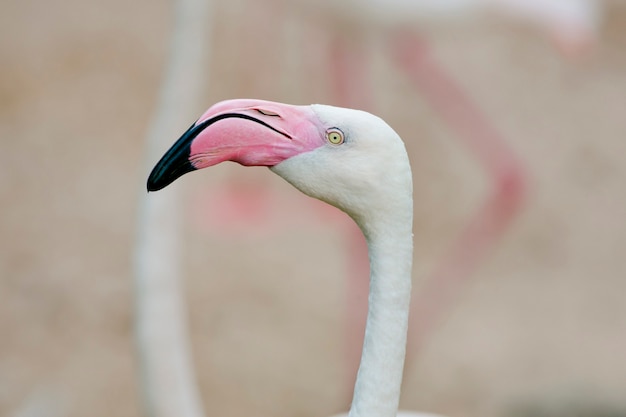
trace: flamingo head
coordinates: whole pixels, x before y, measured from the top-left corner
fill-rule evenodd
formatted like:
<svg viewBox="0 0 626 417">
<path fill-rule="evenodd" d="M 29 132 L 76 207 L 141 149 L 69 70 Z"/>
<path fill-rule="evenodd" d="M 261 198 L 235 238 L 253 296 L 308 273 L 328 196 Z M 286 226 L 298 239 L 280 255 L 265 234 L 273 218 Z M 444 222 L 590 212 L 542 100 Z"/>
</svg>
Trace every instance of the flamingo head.
<svg viewBox="0 0 626 417">
<path fill-rule="evenodd" d="M 364 209 L 385 211 L 393 199 L 412 199 L 411 173 L 404 144 L 397 134 L 381 119 L 363 111 L 320 105 L 298 106 L 260 100 L 239 99 L 220 102 L 207 110 L 164 155 L 151 172 L 147 185 L 148 191 L 158 191 L 186 173 L 215 165 L 225 161 L 233 161 L 245 166 L 266 166 L 306 194 L 338 207 L 357 219 Z"/>
</svg>

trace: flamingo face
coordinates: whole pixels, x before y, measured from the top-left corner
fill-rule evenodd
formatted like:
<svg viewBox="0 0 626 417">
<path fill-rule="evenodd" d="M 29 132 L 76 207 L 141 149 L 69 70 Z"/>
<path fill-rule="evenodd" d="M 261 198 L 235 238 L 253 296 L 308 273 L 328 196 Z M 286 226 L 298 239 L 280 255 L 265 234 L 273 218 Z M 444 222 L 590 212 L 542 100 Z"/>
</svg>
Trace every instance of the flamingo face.
<svg viewBox="0 0 626 417">
<path fill-rule="evenodd" d="M 245 166 L 274 166 L 291 157 L 325 145 L 325 128 L 310 106 L 297 106 L 260 100 L 239 99 L 220 102 L 210 108 L 191 126 L 165 154 L 153 169 L 148 180 L 148 191 L 158 191 L 186 173 L 218 164 L 224 161 L 233 161 Z"/>
<path fill-rule="evenodd" d="M 395 204 L 412 204 L 412 182 L 408 158 L 403 142 L 394 130 L 381 119 L 367 112 L 324 105 L 296 106 L 260 100 L 239 99 L 219 103 L 210 108 L 166 153 L 154 168 L 148 179 L 148 191 L 154 191 L 162 189 L 187 172 L 212 166 L 224 161 L 233 161 L 246 166 L 266 166 L 305 194 L 326 202 L 346 212 L 364 229 L 366 219 L 377 218 Z"/>
</svg>

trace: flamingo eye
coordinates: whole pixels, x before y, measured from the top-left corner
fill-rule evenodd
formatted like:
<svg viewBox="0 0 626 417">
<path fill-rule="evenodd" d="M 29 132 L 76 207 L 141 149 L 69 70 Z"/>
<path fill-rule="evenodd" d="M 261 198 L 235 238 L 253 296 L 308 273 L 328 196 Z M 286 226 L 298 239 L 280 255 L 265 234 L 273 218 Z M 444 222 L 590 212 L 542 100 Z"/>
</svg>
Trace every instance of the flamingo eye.
<svg viewBox="0 0 626 417">
<path fill-rule="evenodd" d="M 280 117 L 279 116 L 279 114 L 268 110 L 260 109 L 255 109 L 255 110 L 263 115 L 268 116 Z"/>
<path fill-rule="evenodd" d="M 328 142 L 334 145 L 339 145 L 343 143 L 344 141 L 344 135 L 342 131 L 340 129 L 336 128 L 332 128 L 327 130 L 326 135 Z"/>
</svg>

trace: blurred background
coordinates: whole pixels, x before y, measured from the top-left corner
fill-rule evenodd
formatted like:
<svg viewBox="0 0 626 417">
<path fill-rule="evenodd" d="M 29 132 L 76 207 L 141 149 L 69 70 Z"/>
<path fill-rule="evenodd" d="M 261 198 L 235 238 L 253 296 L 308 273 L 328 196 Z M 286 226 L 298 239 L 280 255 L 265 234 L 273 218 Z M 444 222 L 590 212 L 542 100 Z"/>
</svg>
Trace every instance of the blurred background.
<svg viewBox="0 0 626 417">
<path fill-rule="evenodd" d="M 626 192 L 626 6 L 620 2 L 549 1 L 545 15 L 540 2 L 494 1 L 421 3 L 407 11 L 400 0 L 383 9 L 355 2 L 338 8 L 324 2 L 213 0 L 207 47 L 197 52 L 206 55 L 208 69 L 198 92 L 202 102 L 178 129 L 182 133 L 209 105 L 226 98 L 249 97 L 303 104 L 320 102 L 369 109 L 384 118 L 404 138 L 412 161 L 415 186 L 415 295 L 441 270 L 451 266 L 456 289 L 413 349 L 406 369 L 401 408 L 460 416 L 626 416 Z M 145 139 L 157 105 L 175 19 L 173 1 L 67 0 L 50 3 L 32 0 L 5 0 L 0 7 L 0 168 L 0 416 L 142 416 L 138 371 L 138 354 L 133 339 L 133 257 L 137 222 L 149 167 L 144 164 Z M 350 362 L 358 352 L 347 350 L 346 324 L 354 283 L 349 277 L 363 271 L 362 249 L 347 217 L 303 196 L 265 169 L 226 164 L 181 179 L 184 241 L 182 252 L 189 323 L 199 388 L 207 415 L 250 416 L 323 416 L 347 409 L 351 392 Z M 462 112 L 446 112 L 458 97 L 467 98 L 483 126 L 514 162 L 520 194 L 498 193 L 498 174 L 463 135 L 472 136 Z M 464 236 L 476 215 L 489 224 L 490 215 L 500 218 L 496 232 L 485 225 Z M 481 207 L 493 197 L 509 209 L 504 219 Z M 413 49 L 435 66 L 411 66 L 405 56 Z M 480 255 L 449 248 L 475 245 L 488 239 Z M 398 28 L 415 31 L 417 44 L 401 41 Z M 415 79 L 410 71 L 428 68 Z"/>
</svg>

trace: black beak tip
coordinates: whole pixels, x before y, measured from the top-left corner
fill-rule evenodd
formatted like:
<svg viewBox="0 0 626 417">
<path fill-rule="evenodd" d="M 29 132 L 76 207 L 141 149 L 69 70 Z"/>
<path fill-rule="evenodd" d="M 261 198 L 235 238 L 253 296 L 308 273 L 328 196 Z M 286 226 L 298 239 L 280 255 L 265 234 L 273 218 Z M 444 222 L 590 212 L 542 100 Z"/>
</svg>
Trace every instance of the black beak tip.
<svg viewBox="0 0 626 417">
<path fill-rule="evenodd" d="M 176 142 L 163 156 L 155 166 L 148 177 L 147 184 L 147 191 L 149 192 L 161 190 L 183 175 L 196 169 L 189 160 L 191 150 L 190 145 L 193 140 L 205 126 L 196 126 L 195 122 Z"/>
<path fill-rule="evenodd" d="M 155 174 L 154 169 L 147 180 L 147 191 L 150 192 L 158 191 L 164 188 L 169 184 L 162 180 L 162 178 Z"/>
<path fill-rule="evenodd" d="M 196 170 L 196 169 L 187 159 L 169 160 L 166 154 L 153 169 L 147 180 L 147 191 L 149 192 L 158 191 L 164 188 L 186 173 Z"/>
<path fill-rule="evenodd" d="M 147 190 L 148 192 L 157 191 L 163 188 L 165 186 L 161 186 L 158 176 L 155 172 L 155 169 L 153 169 L 148 178 L 147 183 Z"/>
<path fill-rule="evenodd" d="M 147 192 L 159 191 L 160 190 L 166 186 L 167 185 L 160 185 L 158 181 L 157 181 L 150 176 L 147 182 Z"/>
</svg>

